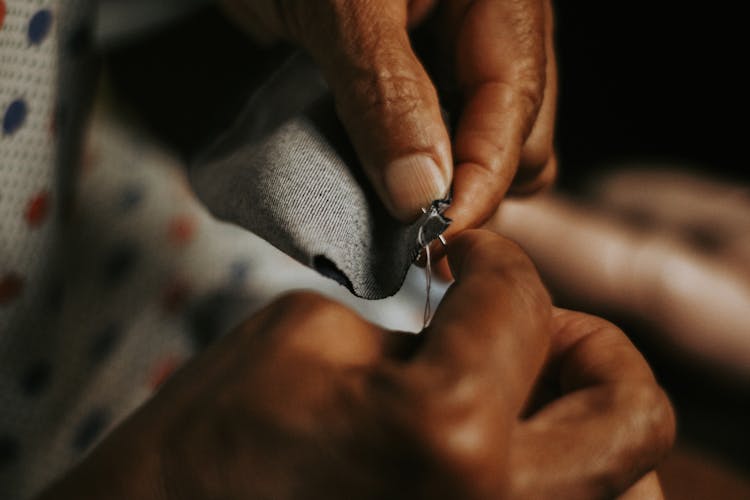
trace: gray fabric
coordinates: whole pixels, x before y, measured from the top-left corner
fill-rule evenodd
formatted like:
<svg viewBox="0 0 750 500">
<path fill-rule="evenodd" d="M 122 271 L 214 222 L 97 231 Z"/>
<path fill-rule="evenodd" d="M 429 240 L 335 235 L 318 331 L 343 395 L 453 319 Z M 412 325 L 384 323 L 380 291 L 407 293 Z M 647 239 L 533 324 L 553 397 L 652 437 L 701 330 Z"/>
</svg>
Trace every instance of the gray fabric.
<svg viewBox="0 0 750 500">
<path fill-rule="evenodd" d="M 344 130 L 336 117 L 332 100 L 314 67 L 306 57 L 296 53 L 250 98 L 239 120 L 214 146 L 197 160 L 191 169 L 191 181 L 198 196 L 216 217 L 237 224 L 259 235 L 297 260 L 338 281 L 359 297 L 377 299 L 393 295 L 401 286 L 409 267 L 418 255 L 422 245 L 434 240 L 450 223 L 442 214 L 448 203 L 444 201 L 435 201 L 420 219 L 406 226 L 390 216 L 365 179 Z"/>
</svg>

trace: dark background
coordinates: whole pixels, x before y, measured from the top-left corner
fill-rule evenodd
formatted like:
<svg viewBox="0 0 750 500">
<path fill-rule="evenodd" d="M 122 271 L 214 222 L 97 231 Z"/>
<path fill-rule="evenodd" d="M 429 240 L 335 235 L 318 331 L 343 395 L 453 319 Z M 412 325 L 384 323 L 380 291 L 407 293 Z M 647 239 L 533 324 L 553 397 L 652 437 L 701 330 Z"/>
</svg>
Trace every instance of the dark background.
<svg viewBox="0 0 750 500">
<path fill-rule="evenodd" d="M 747 106 L 747 23 L 735 2 L 671 2 L 642 0 L 625 2 L 556 1 L 557 47 L 560 70 L 560 91 L 557 142 L 562 167 L 561 184 L 573 189 L 580 177 L 614 162 L 633 160 L 652 160 L 691 165 L 731 179 L 749 179 L 746 166 Z"/>
</svg>

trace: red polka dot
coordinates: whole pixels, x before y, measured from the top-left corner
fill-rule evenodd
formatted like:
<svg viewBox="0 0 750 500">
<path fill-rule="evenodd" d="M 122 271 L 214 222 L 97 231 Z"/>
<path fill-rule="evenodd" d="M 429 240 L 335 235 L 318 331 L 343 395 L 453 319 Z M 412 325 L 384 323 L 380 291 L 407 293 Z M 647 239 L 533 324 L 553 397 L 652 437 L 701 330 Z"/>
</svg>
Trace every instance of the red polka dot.
<svg viewBox="0 0 750 500">
<path fill-rule="evenodd" d="M 171 313 L 175 313 L 184 307 L 188 300 L 190 295 L 190 287 L 186 282 L 179 279 L 176 279 L 168 284 L 165 288 L 162 295 L 162 305 L 165 311 Z"/>
<path fill-rule="evenodd" d="M 167 357 L 156 364 L 150 375 L 148 384 L 151 390 L 156 390 L 173 374 L 180 365 L 180 361 L 176 357 L 172 356 L 173 357 Z"/>
<path fill-rule="evenodd" d="M 2 28 L 5 17 L 6 11 L 6 6 L 4 0 L 0 0 L 0 28 Z"/>
<path fill-rule="evenodd" d="M 49 213 L 50 205 L 50 196 L 48 191 L 42 191 L 32 197 L 27 204 L 25 214 L 24 214 L 27 224 L 32 227 L 38 227 L 43 223 Z"/>
<path fill-rule="evenodd" d="M 168 228 L 168 236 L 171 242 L 178 245 L 183 245 L 189 243 L 193 238 L 195 234 L 197 224 L 195 219 L 189 215 L 179 215 L 174 217 L 169 221 Z"/>
<path fill-rule="evenodd" d="M 19 296 L 23 290 L 24 282 L 23 278 L 19 275 L 15 273 L 10 273 L 3 275 L 0 279 L 0 305 L 8 303 Z"/>
</svg>

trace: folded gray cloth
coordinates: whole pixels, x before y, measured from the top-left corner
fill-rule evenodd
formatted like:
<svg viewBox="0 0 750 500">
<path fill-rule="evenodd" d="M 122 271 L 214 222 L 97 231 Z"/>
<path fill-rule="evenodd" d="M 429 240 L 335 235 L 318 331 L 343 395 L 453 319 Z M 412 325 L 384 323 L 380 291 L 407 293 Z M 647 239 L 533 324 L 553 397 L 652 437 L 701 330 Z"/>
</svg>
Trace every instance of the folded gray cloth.
<svg viewBox="0 0 750 500">
<path fill-rule="evenodd" d="M 194 162 L 191 168 L 191 181 L 198 196 L 216 217 L 239 225 L 257 234 L 297 260 L 338 281 L 359 297 L 377 299 L 392 295 L 399 290 L 408 270 L 423 246 L 438 237 L 451 222 L 442 215 L 448 200 L 435 201 L 416 222 L 406 225 L 391 217 L 370 186 L 362 171 L 345 132 L 336 116 L 332 100 L 316 69 L 309 59 L 298 53 L 293 55 L 251 96 L 245 109 L 230 130 Z"/>
</svg>

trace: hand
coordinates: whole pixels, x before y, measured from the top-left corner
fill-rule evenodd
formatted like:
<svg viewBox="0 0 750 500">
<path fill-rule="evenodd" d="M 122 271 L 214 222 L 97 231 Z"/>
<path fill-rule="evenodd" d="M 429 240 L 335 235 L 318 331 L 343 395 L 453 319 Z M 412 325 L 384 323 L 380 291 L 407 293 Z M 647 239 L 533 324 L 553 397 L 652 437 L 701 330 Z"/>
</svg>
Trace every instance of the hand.
<svg viewBox="0 0 750 500">
<path fill-rule="evenodd" d="M 750 193 L 747 186 L 723 183 L 650 164 L 647 168 L 625 170 L 611 174 L 601 180 L 592 196 L 586 196 L 586 203 L 559 195 L 543 196 L 525 200 L 508 200 L 486 226 L 518 241 L 530 253 L 548 284 L 572 303 L 593 310 L 604 310 L 645 321 L 672 355 L 705 367 L 733 384 L 750 382 L 750 341 L 746 317 L 750 306 Z"/>
<path fill-rule="evenodd" d="M 493 214 L 515 177 L 518 192 L 530 192 L 552 181 L 556 172 L 552 146 L 556 93 L 556 74 L 552 37 L 552 10 L 549 0 L 487 0 L 479 2 L 464 0 L 335 0 L 321 1 L 223 0 L 230 14 L 259 40 L 287 39 L 300 45 L 314 57 L 333 91 L 338 111 L 373 186 L 390 211 L 405 222 L 413 219 L 433 200 L 447 196 L 452 181 L 454 203 L 447 215 L 455 220 L 447 235 L 451 236 L 466 228 L 477 227 Z M 441 114 L 437 91 L 421 60 L 413 52 L 407 29 L 428 21 L 437 51 L 434 58 L 450 68 L 442 82 L 459 94 L 457 123 L 452 144 Z"/>
<path fill-rule="evenodd" d="M 658 481 L 649 473 L 672 444 L 675 429 L 671 407 L 644 360 L 616 327 L 598 318 L 553 308 L 531 262 L 514 244 L 486 231 L 467 231 L 450 243 L 449 258 L 457 279 L 437 311 L 432 325 L 419 336 L 388 332 L 366 322 L 345 307 L 310 293 L 291 294 L 268 306 L 175 375 L 153 399 L 116 430 L 67 477 L 50 489 L 43 498 L 137 498 L 141 499 L 288 498 L 609 498 L 635 485 L 640 494 L 659 495 Z M 549 394 L 549 387 L 556 393 L 552 399 L 533 397 Z"/>
</svg>

